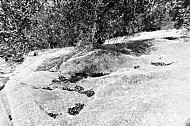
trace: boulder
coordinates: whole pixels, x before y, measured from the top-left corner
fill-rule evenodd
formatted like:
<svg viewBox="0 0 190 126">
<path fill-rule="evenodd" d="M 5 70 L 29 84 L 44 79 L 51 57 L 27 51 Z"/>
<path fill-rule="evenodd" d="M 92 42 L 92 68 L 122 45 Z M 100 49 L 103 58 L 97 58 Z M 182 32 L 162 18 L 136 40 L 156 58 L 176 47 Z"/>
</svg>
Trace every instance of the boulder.
<svg viewBox="0 0 190 126">
<path fill-rule="evenodd" d="M 130 125 L 137 126 L 188 126 L 190 117 L 190 64 L 190 42 L 185 41 L 178 39 L 164 39 L 158 38 L 151 40 L 151 47 L 141 47 L 144 49 L 149 48 L 142 52 L 137 52 L 141 55 L 132 55 L 120 52 L 110 49 L 96 49 L 84 52 L 73 53 L 73 48 L 68 48 L 49 50 L 39 53 L 35 56 L 28 56 L 24 63 L 18 66 L 6 83 L 2 92 L 4 92 L 0 112 L 5 113 L 0 116 L 0 123 L 3 126 L 9 125 L 18 126 L 126 126 Z M 133 53 L 137 50 L 132 48 L 133 42 L 129 45 Z M 134 42 L 135 48 L 139 45 Z M 138 43 L 142 42 L 139 39 Z"/>
</svg>

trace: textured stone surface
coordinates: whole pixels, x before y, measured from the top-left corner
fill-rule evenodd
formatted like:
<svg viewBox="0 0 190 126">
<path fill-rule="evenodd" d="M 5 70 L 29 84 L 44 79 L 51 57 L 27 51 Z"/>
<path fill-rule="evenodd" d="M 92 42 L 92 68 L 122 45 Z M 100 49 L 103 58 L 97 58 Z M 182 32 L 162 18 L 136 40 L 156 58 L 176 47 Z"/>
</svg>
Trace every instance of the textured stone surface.
<svg viewBox="0 0 190 126">
<path fill-rule="evenodd" d="M 188 126 L 190 117 L 190 49 L 190 41 L 184 42 L 182 39 L 174 40 L 159 39 L 154 39 L 149 54 L 143 54 L 138 57 L 117 53 L 110 51 L 95 50 L 82 55 L 70 57 L 67 61 L 57 62 L 57 58 L 61 60 L 71 52 L 72 48 L 59 49 L 49 50 L 34 57 L 28 57 L 24 63 L 17 67 L 10 79 L 6 84 L 4 89 L 0 92 L 2 97 L 2 103 L 0 109 L 0 125 L 5 126 L 13 125 L 14 126 Z M 94 91 L 93 95 L 89 97 L 85 93 L 81 93 L 85 91 Z M 61 65 L 52 71 L 49 68 L 57 64 Z M 90 76 L 89 73 L 97 74 L 102 76 Z M 11 115 L 11 120 L 7 116 Z M 169 36 L 168 34 L 162 36 Z"/>
</svg>

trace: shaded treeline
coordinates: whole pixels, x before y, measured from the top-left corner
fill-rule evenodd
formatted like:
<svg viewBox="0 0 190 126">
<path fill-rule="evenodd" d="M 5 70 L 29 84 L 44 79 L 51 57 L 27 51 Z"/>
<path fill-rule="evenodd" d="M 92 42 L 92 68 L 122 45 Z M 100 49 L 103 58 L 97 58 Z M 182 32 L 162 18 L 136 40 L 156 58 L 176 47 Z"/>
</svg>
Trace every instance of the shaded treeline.
<svg viewBox="0 0 190 126">
<path fill-rule="evenodd" d="M 101 44 L 107 39 L 120 36 L 129 35 L 142 31 L 154 31 L 169 26 L 169 28 L 176 27 L 174 28 L 179 28 L 183 25 L 188 25 L 189 19 L 189 6 L 190 4 L 188 0 L 0 0 L 0 56 L 7 59 L 13 58 L 16 61 L 22 58 L 23 54 L 36 49 L 43 49 L 59 47 L 74 46 L 82 46 L 92 44 L 97 42 Z"/>
</svg>

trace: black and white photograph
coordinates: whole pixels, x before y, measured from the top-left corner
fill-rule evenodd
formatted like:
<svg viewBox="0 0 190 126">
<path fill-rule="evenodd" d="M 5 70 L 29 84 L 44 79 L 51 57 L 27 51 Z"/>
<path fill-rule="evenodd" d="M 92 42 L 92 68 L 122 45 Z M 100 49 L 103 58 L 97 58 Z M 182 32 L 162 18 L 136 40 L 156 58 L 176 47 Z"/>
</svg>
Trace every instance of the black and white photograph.
<svg viewBox="0 0 190 126">
<path fill-rule="evenodd" d="M 190 0 L 0 0 L 0 126 L 190 126 Z"/>
</svg>

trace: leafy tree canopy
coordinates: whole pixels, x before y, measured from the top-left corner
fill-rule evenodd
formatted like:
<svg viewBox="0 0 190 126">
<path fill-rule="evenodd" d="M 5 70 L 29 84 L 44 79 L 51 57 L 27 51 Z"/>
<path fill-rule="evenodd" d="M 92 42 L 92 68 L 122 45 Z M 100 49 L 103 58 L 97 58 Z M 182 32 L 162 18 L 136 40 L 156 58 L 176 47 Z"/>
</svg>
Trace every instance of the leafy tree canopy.
<svg viewBox="0 0 190 126">
<path fill-rule="evenodd" d="M 178 28 L 185 26 L 189 26 L 189 7 L 190 3 L 189 0 L 0 0 L 0 49 L 1 57 L 8 59 L 12 58 L 16 61 L 20 61 L 24 54 L 28 53 L 29 51 L 37 49 L 56 48 L 56 47 L 77 46 L 93 45 L 97 43 L 102 44 L 107 39 L 119 36 L 130 35 L 142 31 L 152 31 L 165 28 L 168 26 Z M 170 25 L 172 21 L 174 25 Z"/>
</svg>

